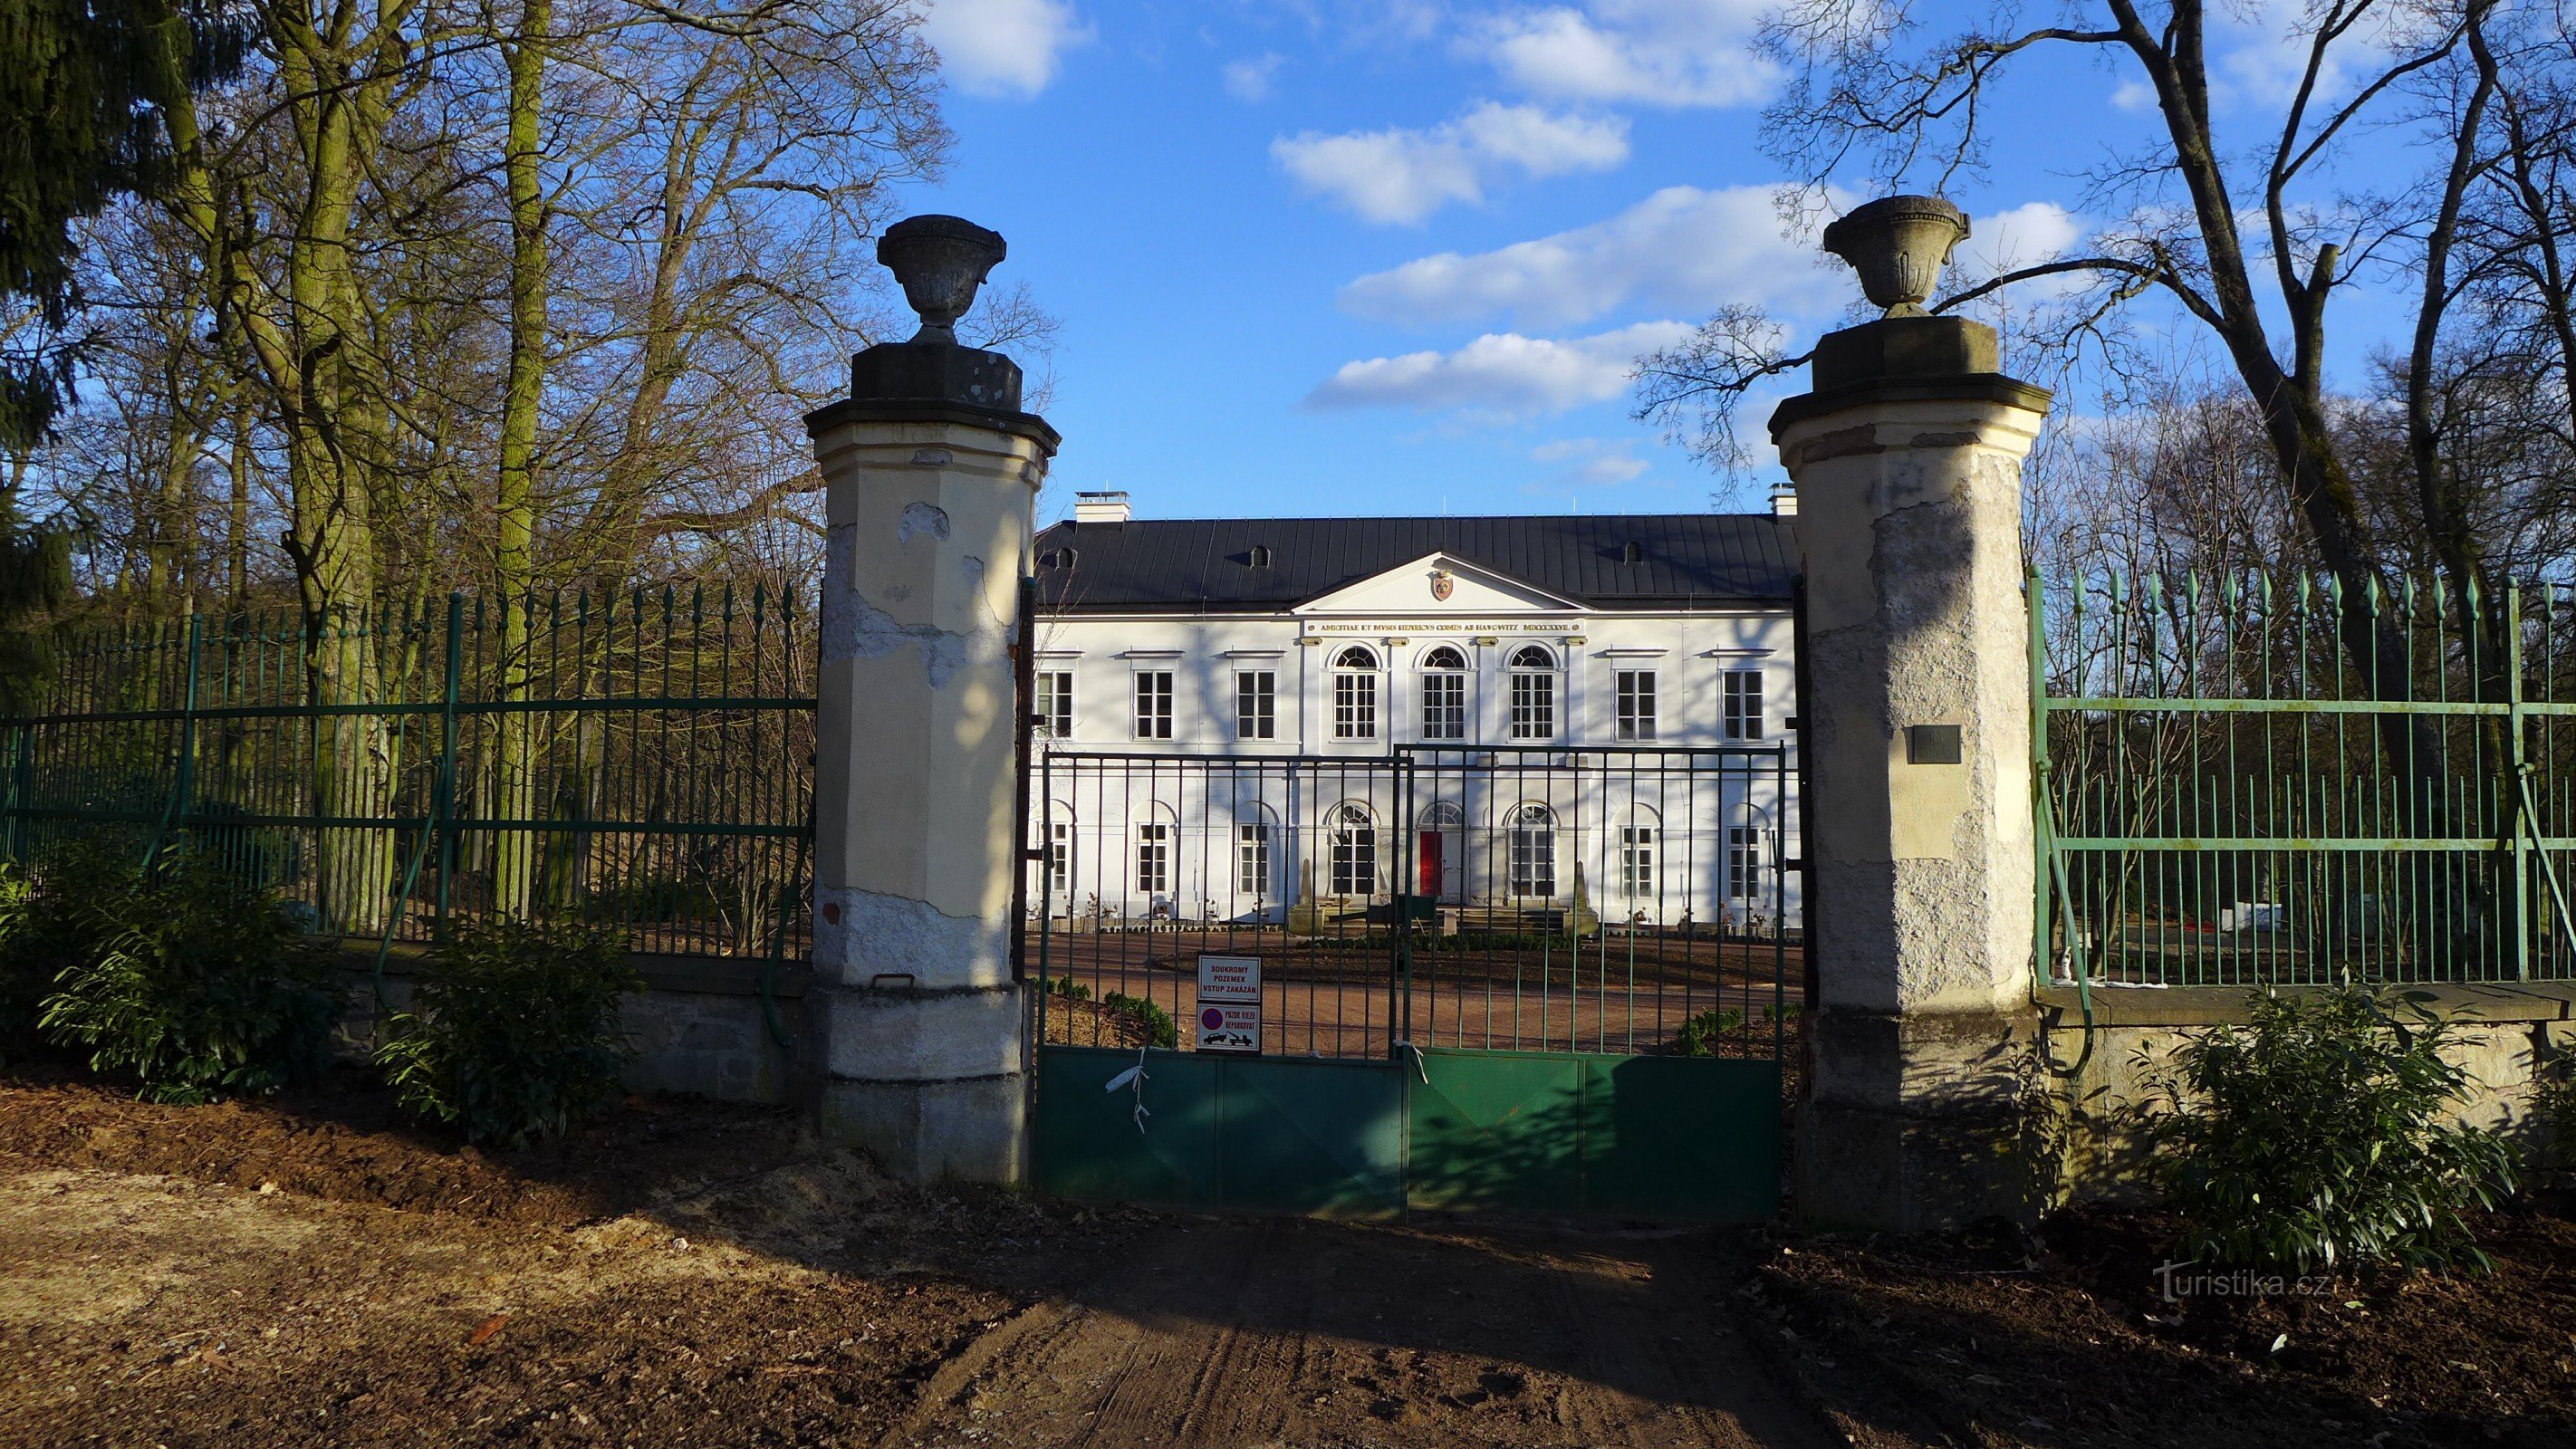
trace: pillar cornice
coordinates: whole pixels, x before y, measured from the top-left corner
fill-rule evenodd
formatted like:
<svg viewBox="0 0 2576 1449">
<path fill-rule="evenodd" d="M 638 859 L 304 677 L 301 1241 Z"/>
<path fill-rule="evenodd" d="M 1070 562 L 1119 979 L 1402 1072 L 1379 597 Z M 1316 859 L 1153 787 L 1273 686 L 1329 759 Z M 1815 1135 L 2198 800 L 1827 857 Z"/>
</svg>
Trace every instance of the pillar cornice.
<svg viewBox="0 0 2576 1449">
<path fill-rule="evenodd" d="M 819 441 L 827 433 L 846 424 L 939 424 L 988 430 L 1026 439 L 1035 445 L 1042 457 L 1051 458 L 1061 444 L 1060 434 L 1040 416 L 1031 413 L 983 408 L 961 403 L 935 400 L 851 398 L 838 400 L 805 416 L 809 436 Z"/>
</svg>

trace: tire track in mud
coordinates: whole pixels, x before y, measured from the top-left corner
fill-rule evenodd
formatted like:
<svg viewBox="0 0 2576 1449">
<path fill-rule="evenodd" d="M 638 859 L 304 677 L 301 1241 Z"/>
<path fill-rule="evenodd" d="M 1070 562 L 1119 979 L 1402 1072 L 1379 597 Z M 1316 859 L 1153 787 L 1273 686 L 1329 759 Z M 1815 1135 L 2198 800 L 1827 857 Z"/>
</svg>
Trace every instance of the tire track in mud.
<svg viewBox="0 0 2576 1449">
<path fill-rule="evenodd" d="M 1041 1303 L 981 1339 L 934 1377 L 907 1423 L 881 1441 L 881 1449 L 1173 1446 L 1177 1449 L 1335 1449 L 1345 1446 L 1428 1446 L 1433 1449 L 1809 1446 L 1842 1442 L 1749 1355 L 1719 1306 L 1732 1254 L 1705 1234 L 1632 1241 L 1344 1225 L 1295 1220 L 1196 1222 L 1139 1245 L 1071 1294 Z"/>
</svg>

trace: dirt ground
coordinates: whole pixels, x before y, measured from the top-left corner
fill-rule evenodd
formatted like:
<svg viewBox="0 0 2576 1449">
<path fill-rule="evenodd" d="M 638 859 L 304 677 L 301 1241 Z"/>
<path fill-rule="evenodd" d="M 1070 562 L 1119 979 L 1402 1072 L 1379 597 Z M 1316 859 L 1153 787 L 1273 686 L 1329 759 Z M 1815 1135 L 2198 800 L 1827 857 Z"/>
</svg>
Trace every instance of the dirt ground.
<svg viewBox="0 0 2576 1449">
<path fill-rule="evenodd" d="M 1827 1445 L 1845 1442 L 1750 1354 L 1730 1305 L 1753 1251 L 1746 1239 L 1664 1229 L 1584 1234 L 1537 1228 L 1367 1227 L 1299 1221 L 1184 1218 L 897 1190 L 857 1158 L 815 1152 L 782 1113 L 701 1103 L 636 1102 L 569 1145 L 489 1158 L 393 1122 L 380 1095 L 350 1082 L 258 1104 L 148 1107 L 80 1083 L 0 1078 L 0 1442 L 12 1445 L 913 1445 L 1498 1446 Z"/>
<path fill-rule="evenodd" d="M 1830 1389 L 1839 1410 L 1856 1422 L 1896 1423 L 1929 1440 L 1981 1446 L 2171 1446 L 2176 1449 L 2288 1446 L 2512 1446 L 2517 1449 L 2576 1446 L 2576 1224 L 2555 1215 L 2488 1216 L 2479 1237 L 2496 1264 L 2493 1274 L 2398 1274 L 2256 1284 L 2268 1292 L 2244 1297 L 2157 1275 L 2176 1225 L 2154 1213 L 2091 1210 L 2058 1215 L 2033 1236 L 2007 1231 L 1877 1242 L 1807 1241 L 1778 1245 L 1746 1291 L 1772 1325 L 1789 1372 Z"/>
<path fill-rule="evenodd" d="M 2078 1213 L 2041 1232 L 1868 1241 L 1656 1227 L 1436 1221 L 1397 1226 L 1176 1216 L 894 1188 L 857 1157 L 816 1150 L 779 1110 L 639 1099 L 564 1144 L 488 1157 L 396 1120 L 382 1094 L 354 1076 L 261 1103 L 165 1109 L 63 1078 L 0 1075 L 0 1446 L 443 1445 L 1225 1446 L 1229 1449 L 1501 1449 L 1505 1446 L 2216 1446 L 2568 1445 L 2576 1442 L 2576 1227 L 2559 1217 L 2505 1217 L 2488 1225 L 2495 1276 L 2346 1283 L 2325 1297 L 2163 1303 L 2152 1272 L 2167 1225 L 2139 1214 Z"/>
</svg>

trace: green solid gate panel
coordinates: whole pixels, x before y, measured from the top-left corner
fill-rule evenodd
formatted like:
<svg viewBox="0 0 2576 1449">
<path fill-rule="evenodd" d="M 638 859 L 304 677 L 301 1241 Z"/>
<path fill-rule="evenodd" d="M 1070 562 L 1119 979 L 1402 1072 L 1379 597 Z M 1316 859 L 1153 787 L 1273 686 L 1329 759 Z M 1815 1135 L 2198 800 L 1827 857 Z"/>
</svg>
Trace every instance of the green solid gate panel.
<svg viewBox="0 0 2576 1449">
<path fill-rule="evenodd" d="M 1584 1060 L 1587 1133 L 1584 1144 L 1586 1206 L 1596 1211 L 1748 1222 L 1768 1220 L 1779 1208 L 1782 1074 L 1770 1059 L 1646 1057 L 1596 1058 Z"/>
<path fill-rule="evenodd" d="M 1040 1049 L 1033 1150 L 1035 1183 L 1041 1191 L 1078 1199 L 1361 1217 L 1396 1216 L 1403 1211 L 1403 1091 L 1399 1069 L 1385 1062 L 1239 1058 L 1171 1051 L 1147 1051 L 1143 1087 L 1106 1085 L 1139 1062 L 1138 1052 L 1116 1049 L 1048 1046 Z M 1140 1127 L 1135 1111 L 1140 1099 L 1147 1112 Z"/>
<path fill-rule="evenodd" d="M 1403 1083 L 1401 1071 L 1392 1064 L 1325 1060 L 1231 1058 L 1219 1065 L 1219 1205 L 1228 1207 L 1327 1214 L 1339 1217 L 1398 1217 L 1405 1208 Z"/>
<path fill-rule="evenodd" d="M 1422 1053 L 1422 1075 L 1410 1084 L 1408 1195 L 1413 1206 L 1428 1208 L 1498 1208 L 1565 1212 L 1582 1207 L 1583 1061 L 1571 1055 L 1432 1050 Z"/>
<path fill-rule="evenodd" d="M 1779 1193 L 1781 1080 L 1778 1066 L 1770 1060 L 1430 1050 L 1422 1054 L 1422 1076 L 1411 1085 L 1408 1185 L 1411 1206 L 1444 1209 L 1511 1209 L 1760 1222 L 1777 1211 Z"/>
<path fill-rule="evenodd" d="M 1040 1190 L 1075 1199 L 1205 1207 L 1217 1204 L 1217 1059 L 1179 1052 L 1146 1052 L 1141 1101 L 1147 1110 L 1141 1128 L 1135 1112 L 1141 1093 L 1131 1084 L 1108 1090 L 1107 1083 L 1140 1062 L 1137 1051 L 1050 1046 L 1039 1049 L 1033 1152 L 1033 1173 Z"/>
<path fill-rule="evenodd" d="M 1033 1169 L 1038 1190 L 1075 1199 L 1383 1218 L 1409 1209 L 1508 1210 L 1760 1222 L 1778 1209 L 1781 1072 L 1771 1060 L 1429 1050 L 1411 1064 L 1284 1058 L 1234 1058 L 1175 1051 L 1146 1052 L 1141 1131 L 1134 1084 L 1107 1085 L 1140 1061 L 1133 1050 L 1050 1046 L 1040 1049 Z"/>
</svg>

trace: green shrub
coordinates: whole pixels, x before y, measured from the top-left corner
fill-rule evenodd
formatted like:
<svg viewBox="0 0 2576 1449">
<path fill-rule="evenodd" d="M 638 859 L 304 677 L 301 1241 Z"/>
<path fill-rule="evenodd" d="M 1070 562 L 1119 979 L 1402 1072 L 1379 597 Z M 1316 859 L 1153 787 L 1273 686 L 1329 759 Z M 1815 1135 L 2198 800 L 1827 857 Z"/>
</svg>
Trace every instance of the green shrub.
<svg viewBox="0 0 2576 1449">
<path fill-rule="evenodd" d="M 2550 1167 L 2563 1171 L 2576 1171 L 2576 1057 L 2563 1052 L 2543 1061 L 2535 1074 L 2532 1116 L 2538 1126 L 2543 1159 Z"/>
<path fill-rule="evenodd" d="M 1686 1020 L 1678 1033 L 1675 1049 L 1680 1056 L 1712 1056 L 1722 1037 L 1742 1031 L 1746 1024 L 1746 1014 L 1742 1008 L 1730 1008 L 1704 1010 Z"/>
<path fill-rule="evenodd" d="M 2440 1056 L 2452 1028 L 2421 1006 L 2421 995 L 2391 996 L 2351 987 L 2292 995 L 2258 994 L 2250 999 L 2246 1025 L 2220 1027 L 2186 1040 L 2167 1069 L 2149 1075 L 2166 1109 L 2147 1120 L 2163 1188 L 2186 1225 L 2181 1251 L 2202 1262 L 2306 1272 L 2378 1263 L 2417 1267 L 2485 1264 L 2464 1214 L 2472 1207 L 2491 1207 L 2514 1190 L 2517 1170 L 2512 1148 L 2493 1133 L 2454 1124 L 2450 1110 L 2465 1096 L 2466 1074 Z"/>
<path fill-rule="evenodd" d="M 126 898 L 141 888 L 132 856 L 88 843 L 69 843 L 49 851 L 32 872 L 0 863 L 0 1061 L 27 1053 L 43 1044 L 38 1027 L 42 1004 L 64 968 L 96 959 L 115 926 L 128 912 Z"/>
<path fill-rule="evenodd" d="M 302 934 L 281 899 L 198 856 L 175 856 L 148 882 L 129 873 L 121 887 L 67 884 L 52 922 L 61 933 L 48 948 L 70 953 L 41 1006 L 40 1027 L 55 1044 L 87 1049 L 92 1070 L 133 1074 L 143 1100 L 197 1104 L 220 1096 L 265 1092 L 321 1066 L 337 1012 L 328 951 Z"/>
<path fill-rule="evenodd" d="M 1092 994 L 1088 986 L 1077 981 L 1069 975 L 1059 978 L 1042 978 L 1042 992 L 1046 995 L 1060 996 L 1072 1001 L 1088 1001 Z"/>
<path fill-rule="evenodd" d="M 468 1140 L 512 1147 L 561 1132 L 618 1095 L 625 1048 L 618 1035 L 619 998 L 640 986 L 620 938 L 605 930 L 494 920 L 466 927 L 434 954 L 415 986 L 412 1011 L 393 1015 L 375 1058 L 406 1111 L 460 1127 Z"/>
<path fill-rule="evenodd" d="M 1179 1038 L 1177 1024 L 1171 1015 L 1157 1003 L 1149 999 L 1112 992 L 1102 998 L 1103 1007 L 1129 1018 L 1144 1032 L 1150 1045 L 1162 1048 L 1177 1048 Z"/>
</svg>

